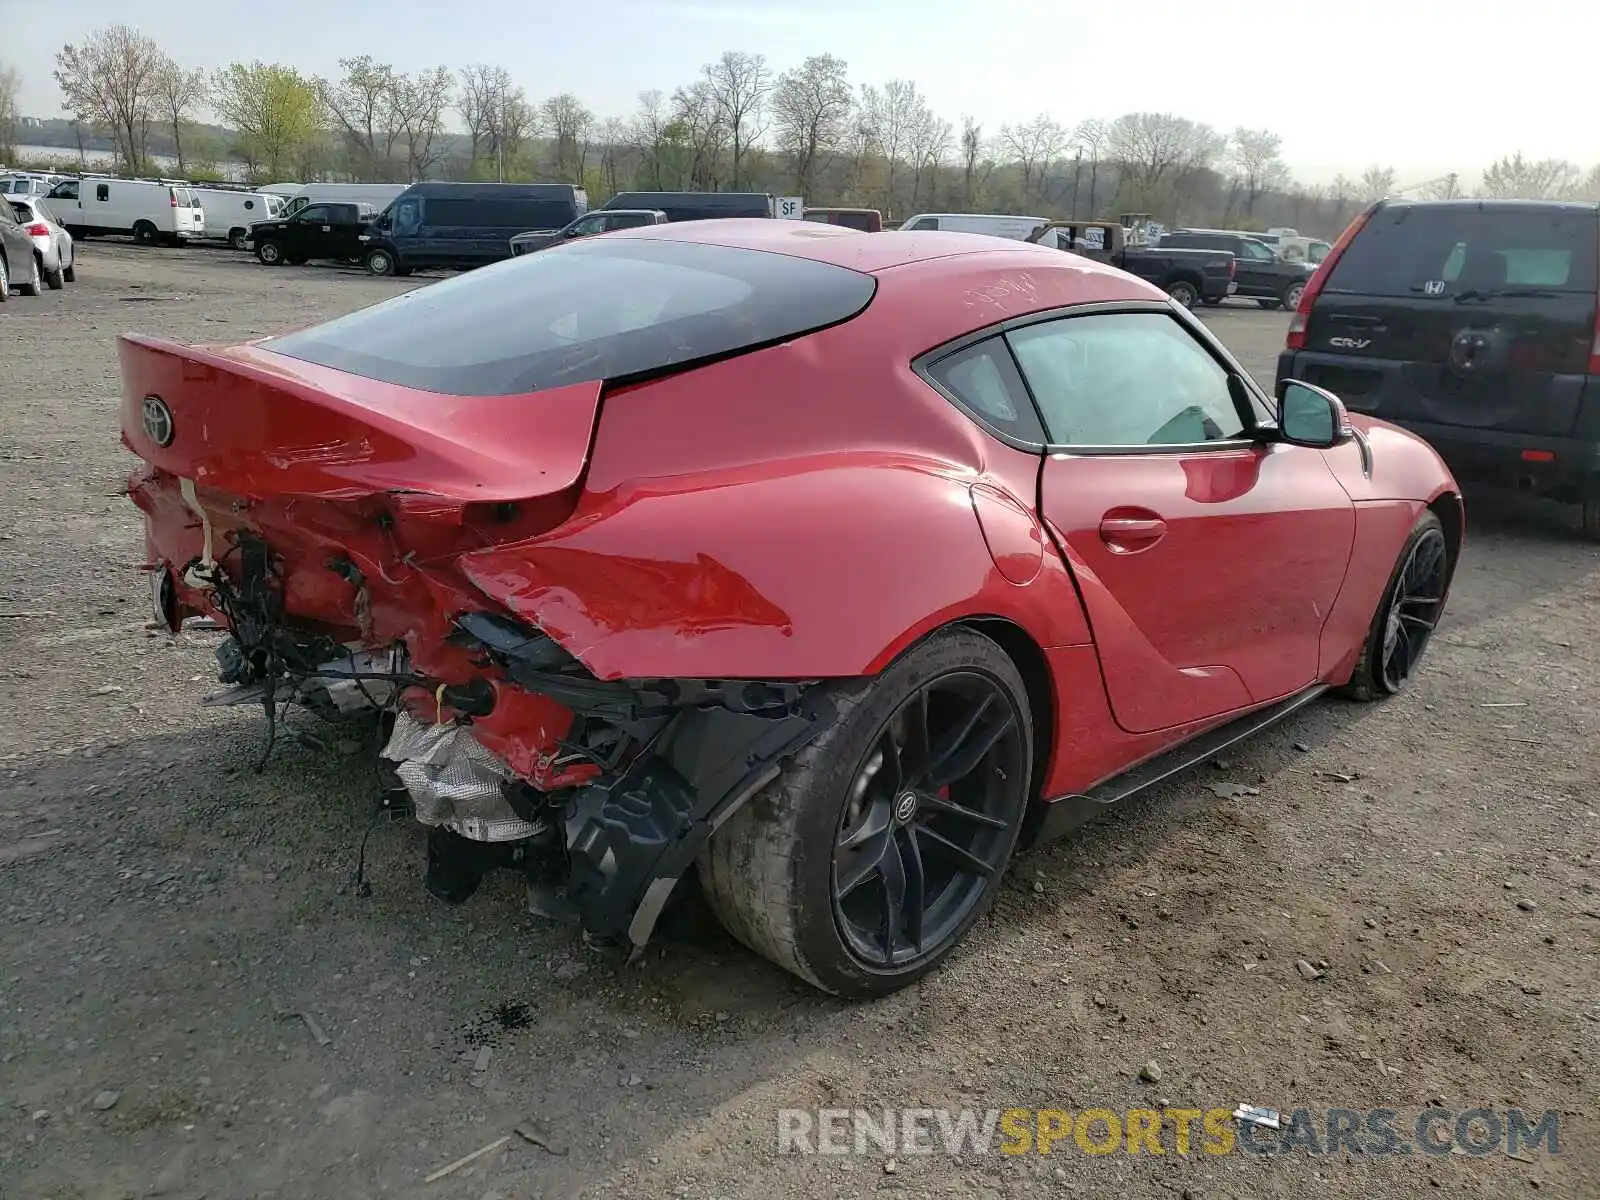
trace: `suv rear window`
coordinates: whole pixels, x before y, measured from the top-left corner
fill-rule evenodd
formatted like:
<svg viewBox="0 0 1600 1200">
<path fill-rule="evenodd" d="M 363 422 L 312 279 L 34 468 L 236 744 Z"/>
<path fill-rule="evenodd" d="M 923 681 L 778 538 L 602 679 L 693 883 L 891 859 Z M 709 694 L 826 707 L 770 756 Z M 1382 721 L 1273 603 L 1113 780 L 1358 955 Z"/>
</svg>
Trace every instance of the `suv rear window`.
<svg viewBox="0 0 1600 1200">
<path fill-rule="evenodd" d="M 1594 294 L 1600 283 L 1600 220 L 1594 210 L 1557 208 L 1429 207 L 1400 206 L 1376 212 L 1341 255 L 1324 288 L 1325 292 L 1398 297 L 1413 295 L 1450 295 L 1469 289 L 1521 288 Z"/>
<path fill-rule="evenodd" d="M 591 380 L 615 381 L 685 366 L 799 336 L 853 318 L 869 304 L 876 286 L 873 277 L 833 265 L 748 249 L 641 239 L 578 241 L 429 285 L 315 327 L 265 341 L 264 348 L 294 358 L 391 384 L 452 395 L 515 395 Z"/>
</svg>

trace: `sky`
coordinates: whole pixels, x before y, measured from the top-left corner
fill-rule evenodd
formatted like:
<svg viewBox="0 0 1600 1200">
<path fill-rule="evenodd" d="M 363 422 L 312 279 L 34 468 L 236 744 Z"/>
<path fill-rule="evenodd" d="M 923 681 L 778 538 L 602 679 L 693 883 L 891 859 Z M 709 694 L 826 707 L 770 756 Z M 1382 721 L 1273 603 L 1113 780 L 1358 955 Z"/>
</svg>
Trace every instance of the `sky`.
<svg viewBox="0 0 1600 1200">
<path fill-rule="evenodd" d="M 1589 100 L 1599 17 L 1579 0 L 1385 0 L 1210 0 L 1206 3 L 1002 0 L 627 0 L 550 8 L 509 0 L 443 6 L 436 0 L 381 0 L 340 6 L 323 0 L 212 0 L 194 5 L 150 4 L 134 15 L 123 0 L 0 0 L 0 59 L 20 72 L 24 115 L 61 115 L 53 73 L 55 50 L 105 24 L 130 21 L 184 65 L 211 68 L 241 57 L 282 62 L 312 74 L 338 75 L 337 58 L 365 53 L 404 70 L 485 62 L 506 66 L 533 99 L 570 90 L 601 117 L 629 115 L 643 89 L 670 91 L 726 49 L 762 53 L 776 71 L 823 51 L 845 58 L 855 83 L 913 79 L 938 113 L 955 124 L 970 114 L 989 130 L 1045 112 L 1064 123 L 1140 110 L 1172 112 L 1222 129 L 1268 127 L 1282 135 L 1284 159 L 1300 179 L 1315 184 L 1375 164 L 1395 166 L 1402 188 L 1454 171 L 1471 176 L 1503 154 L 1570 158 L 1586 168 L 1600 160 L 1600 137 Z"/>
</svg>

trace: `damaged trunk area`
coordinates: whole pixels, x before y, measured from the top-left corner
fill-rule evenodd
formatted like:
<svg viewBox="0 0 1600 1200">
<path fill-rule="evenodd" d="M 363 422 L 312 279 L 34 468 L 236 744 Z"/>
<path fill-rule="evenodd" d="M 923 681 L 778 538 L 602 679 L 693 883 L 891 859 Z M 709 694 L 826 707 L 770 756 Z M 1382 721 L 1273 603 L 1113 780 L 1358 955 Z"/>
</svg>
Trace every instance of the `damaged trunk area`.
<svg viewBox="0 0 1600 1200">
<path fill-rule="evenodd" d="M 488 549 L 504 550 L 561 526 L 577 505 L 599 401 L 598 383 L 528 397 L 529 427 L 505 425 L 504 398 L 440 398 L 401 389 L 341 389 L 337 380 L 298 376 L 250 348 L 222 354 L 124 339 L 123 440 L 146 462 L 129 481 L 129 496 L 145 514 L 154 617 L 171 631 L 197 615 L 211 618 L 228 633 L 216 652 L 223 690 L 206 703 L 260 705 L 266 716 L 265 764 L 285 706 L 297 705 L 333 721 L 366 714 L 386 726 L 382 757 L 392 768 L 417 819 L 430 828 L 426 885 L 443 901 L 464 902 L 491 869 L 525 871 L 536 910 L 576 921 L 593 934 L 645 944 L 668 898 L 714 830 L 834 718 L 826 690 L 806 681 L 599 678 L 551 636 L 514 612 L 494 584 L 469 578 L 462 559 Z M 264 457 L 260 442 L 286 448 Z M 447 399 L 448 422 L 433 414 Z"/>
</svg>

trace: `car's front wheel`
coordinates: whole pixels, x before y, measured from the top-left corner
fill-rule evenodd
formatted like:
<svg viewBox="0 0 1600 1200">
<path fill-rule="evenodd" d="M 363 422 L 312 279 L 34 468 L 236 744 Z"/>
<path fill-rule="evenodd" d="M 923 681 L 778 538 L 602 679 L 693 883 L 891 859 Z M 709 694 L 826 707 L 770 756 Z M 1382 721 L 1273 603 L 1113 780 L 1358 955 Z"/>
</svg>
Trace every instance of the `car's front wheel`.
<svg viewBox="0 0 1600 1200">
<path fill-rule="evenodd" d="M 1341 693 L 1352 699 L 1367 702 L 1403 691 L 1418 668 L 1442 613 L 1451 574 L 1450 549 L 1438 516 L 1429 509 L 1419 517 L 1400 552 L 1390 580 L 1375 613 L 1355 671 Z"/>
<path fill-rule="evenodd" d="M 1167 293 L 1172 300 L 1187 309 L 1192 309 L 1199 299 L 1199 293 L 1192 283 L 1182 280 L 1170 282 L 1166 289 Z"/>
<path fill-rule="evenodd" d="M 240 228 L 236 228 L 230 231 L 228 240 L 231 248 L 237 251 L 246 251 L 250 248 L 249 235 L 247 230 Z"/>
<path fill-rule="evenodd" d="M 65 282 L 70 283 L 76 282 L 75 260 L 75 248 L 63 269 L 63 278 Z"/>
<path fill-rule="evenodd" d="M 396 263 L 392 254 L 387 250 L 380 248 L 374 248 L 366 252 L 364 259 L 364 265 L 369 273 L 376 276 L 388 276 L 396 273 Z"/>
<path fill-rule="evenodd" d="M 1304 282 L 1297 281 L 1288 285 L 1281 297 L 1281 303 L 1283 308 L 1291 312 L 1295 311 L 1298 307 L 1304 290 Z"/>
<path fill-rule="evenodd" d="M 972 630 L 956 629 L 937 634 L 903 656 L 877 677 L 831 686 L 838 719 L 718 830 L 700 860 L 700 876 L 710 905 L 733 935 L 770 960 L 828 992 L 851 997 L 879 996 L 906 986 L 944 961 L 992 902 L 1017 840 L 1031 793 L 1034 734 L 1025 685 L 1011 660 L 995 642 Z"/>
<path fill-rule="evenodd" d="M 283 264 L 284 258 L 281 246 L 277 243 L 272 241 L 261 241 L 256 245 L 255 252 L 257 258 L 263 265 L 276 266 Z"/>
<path fill-rule="evenodd" d="M 47 288 L 51 290 L 61 290 L 64 285 L 64 274 L 62 269 L 59 265 L 53 269 L 46 269 L 42 271 L 42 277 Z"/>
<path fill-rule="evenodd" d="M 7 265 L 4 259 L 0 257 L 0 303 L 9 300 L 11 285 Z"/>
</svg>

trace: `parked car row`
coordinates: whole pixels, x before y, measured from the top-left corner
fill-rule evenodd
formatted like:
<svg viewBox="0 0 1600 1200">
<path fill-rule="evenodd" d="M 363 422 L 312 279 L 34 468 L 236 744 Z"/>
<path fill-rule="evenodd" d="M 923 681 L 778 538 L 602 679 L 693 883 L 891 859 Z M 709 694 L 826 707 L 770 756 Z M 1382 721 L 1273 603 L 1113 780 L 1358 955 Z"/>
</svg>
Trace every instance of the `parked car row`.
<svg viewBox="0 0 1600 1200">
<path fill-rule="evenodd" d="M 14 287 L 24 295 L 37 296 L 45 289 L 60 290 L 64 283 L 76 281 L 76 257 L 73 239 L 40 197 L 34 194 L 12 192 L 0 197 L 0 303 L 8 299 Z"/>
</svg>

